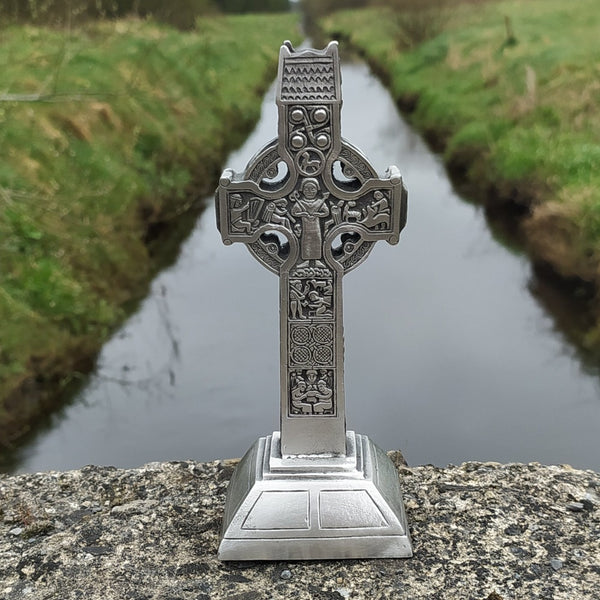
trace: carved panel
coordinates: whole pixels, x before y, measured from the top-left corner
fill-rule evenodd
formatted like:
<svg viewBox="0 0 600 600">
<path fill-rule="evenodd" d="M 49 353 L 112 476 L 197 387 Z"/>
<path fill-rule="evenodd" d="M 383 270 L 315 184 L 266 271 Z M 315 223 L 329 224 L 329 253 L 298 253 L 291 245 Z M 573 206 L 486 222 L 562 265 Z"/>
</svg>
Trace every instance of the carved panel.
<svg viewBox="0 0 600 600">
<path fill-rule="evenodd" d="M 328 277 L 296 278 L 290 279 L 289 292 L 289 318 L 302 320 L 307 319 L 320 320 L 324 319 L 328 320 L 333 318 L 333 280 L 331 272 Z"/>
<path fill-rule="evenodd" d="M 291 322 L 290 326 L 289 345 L 290 343 L 289 360 L 290 367 L 315 367 L 334 366 L 335 355 L 334 332 L 334 323 L 305 324 Z"/>
<path fill-rule="evenodd" d="M 290 393 L 289 414 L 295 416 L 334 416 L 336 411 L 334 392 L 334 369 L 297 369 L 290 371 Z"/>
<path fill-rule="evenodd" d="M 295 101 L 334 100 L 336 96 L 336 85 L 333 59 L 329 57 L 323 57 L 318 59 L 308 58 L 304 60 L 296 58 L 285 60 L 281 78 L 280 97 L 282 101 Z"/>
</svg>

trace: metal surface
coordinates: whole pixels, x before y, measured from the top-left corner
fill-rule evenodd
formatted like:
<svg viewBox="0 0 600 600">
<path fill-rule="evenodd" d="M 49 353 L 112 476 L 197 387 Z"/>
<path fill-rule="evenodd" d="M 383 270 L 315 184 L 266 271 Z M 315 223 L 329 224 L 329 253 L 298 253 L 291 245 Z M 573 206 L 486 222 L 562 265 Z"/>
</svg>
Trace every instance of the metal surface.
<svg viewBox="0 0 600 600">
<path fill-rule="evenodd" d="M 243 460 L 233 479 L 228 497 L 220 555 L 224 559 L 326 558 L 410 555 L 410 545 L 395 471 L 388 458 L 365 437 L 346 433 L 343 373 L 342 276 L 363 262 L 378 239 L 395 244 L 406 221 L 407 194 L 397 167 L 392 167 L 380 178 L 361 152 L 341 137 L 341 79 L 337 43 L 331 42 L 324 51 L 311 50 L 295 51 L 287 41 L 280 50 L 277 101 L 279 117 L 278 136 L 251 159 L 242 176 L 227 168 L 222 174 L 216 196 L 218 226 L 225 244 L 243 242 L 258 261 L 280 277 L 280 319 L 281 361 L 280 372 L 281 432 L 259 440 Z M 334 511 L 336 526 L 326 525 Z M 337 504 L 344 509 L 332 511 Z"/>
<path fill-rule="evenodd" d="M 224 520 L 225 532 L 219 550 L 221 560 L 286 560 L 352 558 L 387 558 L 412 556 L 411 547 L 396 470 L 386 454 L 365 437 L 348 431 L 349 454 L 335 461 L 325 458 L 297 459 L 296 464 L 287 464 L 279 459 L 279 439 L 277 434 L 259 439 L 241 461 L 230 484 Z"/>
</svg>

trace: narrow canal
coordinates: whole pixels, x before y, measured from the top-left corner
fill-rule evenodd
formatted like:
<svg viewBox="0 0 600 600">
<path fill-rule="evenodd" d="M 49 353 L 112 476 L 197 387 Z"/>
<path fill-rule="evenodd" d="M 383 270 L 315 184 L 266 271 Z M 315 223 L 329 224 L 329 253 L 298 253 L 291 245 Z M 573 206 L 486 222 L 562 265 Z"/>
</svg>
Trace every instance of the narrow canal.
<svg viewBox="0 0 600 600">
<path fill-rule="evenodd" d="M 347 415 L 349 428 L 368 434 L 383 448 L 402 450 L 410 464 L 432 463 L 441 465 L 469 460 L 562 463 L 599 470 L 600 389 L 598 377 L 587 373 L 553 328 L 552 321 L 528 291 L 532 271 L 526 259 L 505 249 L 493 239 L 481 210 L 456 196 L 439 160 L 400 118 L 391 97 L 363 63 L 343 64 L 343 136 L 362 149 L 381 173 L 391 162 L 399 166 L 409 189 L 408 224 L 397 247 L 379 242 L 367 262 L 344 279 Z M 70 405 L 52 418 L 52 423 L 14 457 L 13 472 L 74 468 L 90 463 L 130 467 L 157 460 L 210 459 L 240 456 L 256 438 L 278 428 L 278 278 L 261 267 L 241 245 L 223 247 L 216 229 L 214 211 L 211 204 L 200 217 L 176 264 L 157 277 L 140 309 L 104 347 L 95 374 Z M 240 171 L 255 151 L 277 134 L 273 87 L 265 97 L 261 122 L 242 148 L 230 157 L 226 164 Z"/>
</svg>

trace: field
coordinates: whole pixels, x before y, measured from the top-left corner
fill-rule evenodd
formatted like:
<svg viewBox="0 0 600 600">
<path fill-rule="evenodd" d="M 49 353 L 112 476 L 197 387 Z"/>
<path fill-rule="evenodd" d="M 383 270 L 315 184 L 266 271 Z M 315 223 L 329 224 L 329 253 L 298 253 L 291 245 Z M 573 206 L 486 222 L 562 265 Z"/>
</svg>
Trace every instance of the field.
<svg viewBox="0 0 600 600">
<path fill-rule="evenodd" d="M 422 12 L 411 21 L 411 13 L 381 7 L 335 13 L 319 23 L 329 37 L 344 39 L 360 50 L 388 84 L 395 98 L 411 120 L 441 152 L 451 172 L 467 185 L 468 193 L 490 207 L 504 207 L 519 215 L 519 225 L 525 245 L 535 263 L 548 266 L 564 280 L 588 282 L 598 290 L 600 282 L 600 85 L 600 14 L 595 0 L 548 0 L 444 2 L 426 2 L 428 22 L 436 25 L 423 42 L 405 33 L 423 32 Z M 579 341 L 589 348 L 600 348 L 600 310 L 595 302 L 595 323 Z M 414 5 L 413 0 L 393 0 L 398 4 Z"/>
<path fill-rule="evenodd" d="M 21 25 L 0 30 L 0 423 L 0 441 L 5 443 L 27 430 L 29 424 L 79 372 L 89 369 L 100 346 L 144 293 L 161 260 L 160 245 L 173 237 L 157 235 L 199 211 L 199 200 L 212 189 L 226 154 L 242 141 L 258 117 L 262 93 L 275 74 L 278 47 L 285 38 L 299 41 L 294 15 L 203 17 L 192 31 L 184 33 L 148 20 L 95 21 L 71 31 Z"/>
</svg>

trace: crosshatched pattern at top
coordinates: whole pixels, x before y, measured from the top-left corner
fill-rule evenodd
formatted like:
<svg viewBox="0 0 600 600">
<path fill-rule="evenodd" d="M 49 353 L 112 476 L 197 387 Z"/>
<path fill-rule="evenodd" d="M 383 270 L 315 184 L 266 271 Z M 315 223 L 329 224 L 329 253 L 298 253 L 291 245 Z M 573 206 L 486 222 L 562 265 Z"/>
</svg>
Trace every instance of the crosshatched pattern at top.
<svg viewBox="0 0 600 600">
<path fill-rule="evenodd" d="M 285 60 L 281 88 L 281 100 L 288 101 L 334 100 L 336 96 L 335 75 L 333 60 L 325 58 L 318 61 L 310 60 Z"/>
</svg>

